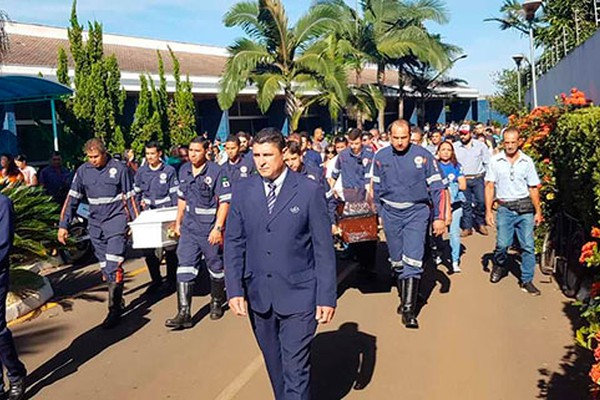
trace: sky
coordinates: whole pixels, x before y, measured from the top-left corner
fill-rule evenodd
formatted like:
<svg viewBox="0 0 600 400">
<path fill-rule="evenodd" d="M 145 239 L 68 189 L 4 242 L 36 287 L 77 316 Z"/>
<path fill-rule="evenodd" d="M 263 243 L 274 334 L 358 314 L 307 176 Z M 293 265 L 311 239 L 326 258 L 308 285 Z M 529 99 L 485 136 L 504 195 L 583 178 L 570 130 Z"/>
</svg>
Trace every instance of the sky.
<svg viewBox="0 0 600 400">
<path fill-rule="evenodd" d="M 225 27 L 222 23 L 223 14 L 238 1 L 234 0 L 78 0 L 78 14 L 80 22 L 96 20 L 103 24 L 105 33 L 127 35 L 157 39 L 221 46 L 226 46 L 243 33 L 239 30 Z M 517 33 L 499 30 L 497 24 L 483 20 L 498 15 L 502 0 L 445 0 L 450 14 L 450 22 L 445 25 L 428 24 L 432 32 L 441 34 L 446 42 L 460 46 L 468 57 L 459 61 L 449 73 L 450 76 L 466 80 L 470 86 L 479 90 L 482 95 L 492 94 L 495 90 L 492 77 L 494 72 L 515 66 L 511 56 L 517 53 L 528 54 L 528 40 Z M 64 27 L 68 26 L 72 0 L 0 0 L 0 8 L 7 12 L 12 21 L 33 23 Z M 311 6 L 311 0 L 283 0 L 291 22 L 296 19 Z M 346 0 L 352 7 L 356 0 Z"/>
</svg>

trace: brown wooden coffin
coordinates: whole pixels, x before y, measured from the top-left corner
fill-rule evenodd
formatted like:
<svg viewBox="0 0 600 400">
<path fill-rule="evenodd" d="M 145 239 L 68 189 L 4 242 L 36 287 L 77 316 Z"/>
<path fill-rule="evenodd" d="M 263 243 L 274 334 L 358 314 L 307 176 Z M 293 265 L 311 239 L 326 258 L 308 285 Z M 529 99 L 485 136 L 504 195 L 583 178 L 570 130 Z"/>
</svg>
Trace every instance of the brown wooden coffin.
<svg viewBox="0 0 600 400">
<path fill-rule="evenodd" d="M 340 219 L 338 224 L 342 232 L 342 240 L 345 242 L 350 244 L 371 241 L 378 241 L 378 222 L 376 214 L 365 216 L 347 217 Z"/>
</svg>

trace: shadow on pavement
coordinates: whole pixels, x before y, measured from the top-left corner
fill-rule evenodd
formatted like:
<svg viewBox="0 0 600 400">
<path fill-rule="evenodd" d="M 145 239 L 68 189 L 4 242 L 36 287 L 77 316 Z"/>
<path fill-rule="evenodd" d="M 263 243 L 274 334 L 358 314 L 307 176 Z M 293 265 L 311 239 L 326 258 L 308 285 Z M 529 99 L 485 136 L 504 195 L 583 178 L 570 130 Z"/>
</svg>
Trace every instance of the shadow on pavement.
<svg viewBox="0 0 600 400">
<path fill-rule="evenodd" d="M 565 353 L 561 360 L 560 367 L 560 371 L 550 371 L 547 369 L 538 369 L 541 377 L 538 381 L 539 392 L 537 398 L 552 400 L 575 399 L 586 399 L 590 398 L 589 389 L 591 381 L 588 376 L 588 372 L 594 362 L 592 352 L 573 344 L 565 347 Z M 579 313 L 579 308 L 569 302 L 565 302 L 563 306 L 563 313 L 569 318 L 574 333 L 581 326 L 582 322 Z"/>
<path fill-rule="evenodd" d="M 130 336 L 142 328 L 150 321 L 147 317 L 150 311 L 151 306 L 164 297 L 158 295 L 152 296 L 142 295 L 133 301 L 127 306 L 121 323 L 115 328 L 111 330 L 105 330 L 99 325 L 94 327 L 73 340 L 71 344 L 35 370 L 30 373 L 27 379 L 27 398 L 33 398 L 43 389 L 77 372 L 80 367 L 113 345 Z"/>
<path fill-rule="evenodd" d="M 320 333 L 313 340 L 311 350 L 311 388 L 313 400 L 334 400 L 341 399 L 353 390 L 362 390 L 368 386 L 373 376 L 376 362 L 376 337 L 372 335 L 359 331 L 359 325 L 354 322 L 348 322 L 341 325 L 337 331 Z"/>
</svg>

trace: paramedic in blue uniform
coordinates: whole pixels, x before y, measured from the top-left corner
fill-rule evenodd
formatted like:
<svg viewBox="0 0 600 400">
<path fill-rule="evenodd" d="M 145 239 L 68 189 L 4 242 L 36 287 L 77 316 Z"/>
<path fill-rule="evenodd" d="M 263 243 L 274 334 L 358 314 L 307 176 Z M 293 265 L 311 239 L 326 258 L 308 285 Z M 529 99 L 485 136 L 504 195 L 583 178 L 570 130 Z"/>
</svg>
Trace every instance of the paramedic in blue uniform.
<svg viewBox="0 0 600 400">
<path fill-rule="evenodd" d="M 250 154 L 245 156 L 241 151 L 241 146 L 239 138 L 235 135 L 231 135 L 226 139 L 225 146 L 225 150 L 229 159 L 222 165 L 226 174 L 232 183 L 234 183 L 241 179 L 247 178 L 255 172 L 254 162 Z"/>
<path fill-rule="evenodd" d="M 392 145 L 381 150 L 375 156 L 373 164 L 373 184 L 375 203 L 382 218 L 393 271 L 395 275 L 402 303 L 398 310 L 402 315 L 403 324 L 409 328 L 419 328 L 416 316 L 419 281 L 423 271 L 424 248 L 431 212 L 433 213 L 433 233 L 437 236 L 443 235 L 445 228 L 446 189 L 436 161 L 432 154 L 422 147 L 410 143 L 410 128 L 408 122 L 400 119 L 392 124 L 390 137 Z"/>
<path fill-rule="evenodd" d="M 328 212 L 332 226 L 332 232 L 335 232 L 336 220 L 336 209 L 338 202 L 333 193 L 321 170 L 315 167 L 306 165 L 303 161 L 301 145 L 293 141 L 288 141 L 286 149 L 285 148 L 284 159 L 287 167 L 293 171 L 301 174 L 316 182 L 324 189 L 327 201 L 328 208 Z"/>
<path fill-rule="evenodd" d="M 146 163 L 137 169 L 134 179 L 134 189 L 138 203 L 143 210 L 157 209 L 177 206 L 177 193 L 179 184 L 176 170 L 162 161 L 162 149 L 158 142 L 153 141 L 145 144 L 145 153 Z M 162 253 L 161 249 L 146 250 L 146 262 L 151 278 L 151 284 L 148 291 L 153 292 L 160 288 L 163 282 L 160 270 L 161 259 L 156 252 Z M 169 290 L 174 290 L 176 283 L 176 271 L 178 262 L 175 248 L 165 249 L 165 256 L 167 267 L 167 273 L 166 280 Z"/>
<path fill-rule="evenodd" d="M 112 158 L 108 155 L 104 144 L 101 140 L 94 138 L 87 141 L 84 148 L 88 161 L 78 168 L 62 210 L 58 233 L 58 241 L 64 245 L 68 236 L 68 228 L 81 200 L 85 198 L 89 204 L 89 223 L 88 228 L 92 244 L 104 278 L 108 285 L 108 315 L 103 323 L 103 327 L 108 329 L 118 325 L 123 309 L 123 272 L 122 265 L 125 259 L 127 223 L 137 216 L 138 210 L 134 197 L 134 192 L 128 169 L 126 165 Z"/>
<path fill-rule="evenodd" d="M 358 129 L 353 129 L 348 135 L 348 143 L 349 147 L 340 153 L 334 166 L 332 172 L 332 177 L 335 181 L 341 176 L 346 201 L 364 201 L 367 193 L 370 187 L 370 177 L 371 165 L 374 155 L 372 147 L 362 145 L 362 132 Z"/>
<path fill-rule="evenodd" d="M 331 172 L 332 182 L 341 178 L 342 184 L 343 198 L 345 202 L 363 202 L 368 200 L 367 195 L 371 186 L 371 173 L 372 161 L 375 154 L 371 146 L 364 146 L 362 140 L 362 131 L 358 129 L 352 129 L 347 136 L 348 142 L 348 148 L 339 153 Z M 351 253 L 356 257 L 360 264 L 358 272 L 365 278 L 370 279 L 375 278 L 374 272 L 376 253 L 376 241 L 369 241 L 350 244 L 349 249 Z M 332 187 L 336 187 L 335 182 Z"/>
<path fill-rule="evenodd" d="M 207 266 L 210 277 L 211 287 L 210 318 L 216 320 L 223 316 L 223 307 L 226 302 L 222 252 L 223 234 L 231 196 L 231 184 L 222 167 L 206 159 L 210 141 L 202 137 L 197 137 L 189 144 L 189 155 L 190 161 L 181 167 L 179 173 L 178 212 L 174 230 L 180 237 L 177 250 L 179 265 L 177 269 L 177 283 L 178 311 L 175 317 L 166 321 L 165 326 L 177 329 L 192 327 L 191 304 L 194 281 L 198 275 L 202 255 Z"/>
<path fill-rule="evenodd" d="M 15 227 L 15 218 L 13 206 L 11 200 L 0 193 L 0 303 L 0 398 L 4 399 L 4 392 L 3 367 L 6 368 L 9 385 L 8 400 L 19 400 L 24 398 L 26 370 L 25 367 L 18 357 L 13 337 L 6 323 L 6 300 L 9 288 L 9 256 L 13 243 Z"/>
<path fill-rule="evenodd" d="M 284 162 L 285 141 L 282 134 L 274 128 L 266 128 L 257 134 L 253 147 L 254 160 L 259 174 L 242 181 L 233 187 L 233 194 L 225 241 L 225 271 L 230 309 L 238 316 L 249 316 L 255 336 L 263 354 L 276 400 L 305 400 L 310 398 L 310 345 L 318 323 L 325 324 L 333 319 L 336 303 L 336 274 L 335 257 L 324 191 L 321 186 L 310 179 L 288 169 Z"/>
</svg>

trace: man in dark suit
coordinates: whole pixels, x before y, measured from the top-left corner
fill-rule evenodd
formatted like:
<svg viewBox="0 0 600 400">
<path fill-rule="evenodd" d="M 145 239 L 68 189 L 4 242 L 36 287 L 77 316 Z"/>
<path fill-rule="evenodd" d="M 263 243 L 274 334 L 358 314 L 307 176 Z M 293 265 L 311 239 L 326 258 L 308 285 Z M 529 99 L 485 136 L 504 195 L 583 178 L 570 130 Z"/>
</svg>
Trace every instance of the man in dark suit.
<svg viewBox="0 0 600 400">
<path fill-rule="evenodd" d="M 260 131 L 254 140 L 253 155 L 258 174 L 239 182 L 234 188 L 229 216 L 227 224 L 224 249 L 226 286 L 231 310 L 240 317 L 249 314 L 255 336 L 263 354 L 276 400 L 310 399 L 310 371 L 309 360 L 310 346 L 318 323 L 329 323 L 333 317 L 336 304 L 336 280 L 335 257 L 324 190 L 317 183 L 306 177 L 287 169 L 283 157 L 285 142 L 281 132 L 271 127 Z"/>
</svg>

